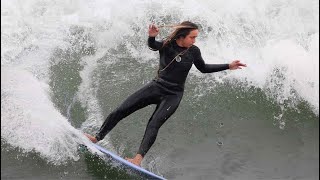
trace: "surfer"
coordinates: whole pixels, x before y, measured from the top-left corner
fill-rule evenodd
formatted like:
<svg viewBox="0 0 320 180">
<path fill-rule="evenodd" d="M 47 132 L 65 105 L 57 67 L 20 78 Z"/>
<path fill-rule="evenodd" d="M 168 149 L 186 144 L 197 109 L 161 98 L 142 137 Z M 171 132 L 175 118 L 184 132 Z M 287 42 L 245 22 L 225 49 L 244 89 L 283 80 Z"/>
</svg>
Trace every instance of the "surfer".
<svg viewBox="0 0 320 180">
<path fill-rule="evenodd" d="M 135 157 L 125 159 L 136 165 L 141 166 L 141 163 L 144 157 L 155 141 L 160 128 L 172 114 L 176 111 L 183 96 L 185 81 L 190 70 L 193 64 L 201 73 L 209 73 L 221 71 L 229 69 L 231 70 L 240 69 L 247 66 L 236 59 L 229 64 L 206 64 L 202 58 L 200 50 L 197 46 L 194 45 L 199 32 L 197 25 L 189 21 L 185 21 L 180 24 L 172 27 L 175 29 L 164 41 L 158 41 L 154 39 L 159 33 L 159 27 L 153 24 L 149 25 L 148 35 L 149 33 L 148 42 L 149 48 L 154 51 L 159 51 L 160 56 L 159 69 L 156 77 L 150 82 L 127 98 L 123 103 L 110 113 L 95 136 L 87 134 L 85 135 L 94 143 L 95 143 L 103 139 L 116 125 L 119 121 L 136 111 L 151 104 L 156 104 L 155 110 L 149 120 L 140 146 Z"/>
</svg>

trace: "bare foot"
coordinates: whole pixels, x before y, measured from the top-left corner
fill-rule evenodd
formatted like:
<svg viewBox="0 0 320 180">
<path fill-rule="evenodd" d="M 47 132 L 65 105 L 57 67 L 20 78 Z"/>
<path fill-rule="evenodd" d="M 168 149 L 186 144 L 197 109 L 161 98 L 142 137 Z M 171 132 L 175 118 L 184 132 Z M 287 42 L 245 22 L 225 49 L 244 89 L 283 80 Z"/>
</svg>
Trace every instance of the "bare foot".
<svg viewBox="0 0 320 180">
<path fill-rule="evenodd" d="M 126 160 L 136 165 L 141 167 L 141 163 L 143 159 L 143 157 L 139 154 L 138 154 L 133 158 L 125 158 Z"/>
<path fill-rule="evenodd" d="M 94 143 L 98 142 L 98 140 L 93 136 L 89 134 L 85 133 L 83 134 L 88 137 L 88 139 Z"/>
</svg>

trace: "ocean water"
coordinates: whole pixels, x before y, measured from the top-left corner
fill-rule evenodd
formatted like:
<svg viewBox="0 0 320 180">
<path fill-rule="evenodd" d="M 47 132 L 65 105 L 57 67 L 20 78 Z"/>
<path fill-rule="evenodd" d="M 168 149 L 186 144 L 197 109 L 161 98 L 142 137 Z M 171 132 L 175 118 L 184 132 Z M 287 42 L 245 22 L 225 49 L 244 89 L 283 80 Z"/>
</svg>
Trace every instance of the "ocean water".
<svg viewBox="0 0 320 180">
<path fill-rule="evenodd" d="M 149 50 L 146 44 L 148 25 L 153 22 L 160 25 L 177 24 L 187 19 L 201 25 L 200 33 L 196 43 L 207 63 L 229 63 L 236 58 L 249 66 L 240 70 L 202 74 L 193 66 L 187 79 L 184 97 L 176 113 L 161 127 L 156 141 L 142 163 L 142 167 L 168 179 L 181 180 L 257 180 L 314 180 L 319 179 L 319 1 L 275 0 L 262 1 L 244 0 L 239 1 L 203 0 L 153 1 L 148 0 L 122 1 L 111 0 L 107 1 L 17 0 L 2 0 L 1 8 L 1 179 L 144 179 L 114 163 L 93 154 L 98 152 L 90 146 L 82 132 L 95 133 L 100 127 L 106 116 L 130 95 L 155 77 L 158 63 L 158 53 Z M 149 106 L 122 120 L 107 137 L 98 144 L 124 157 L 132 157 L 139 147 L 147 122 L 156 106 Z M 172 29 L 166 28 L 160 30 L 159 39 L 165 38 Z M 79 150 L 79 144 L 86 144 L 91 152 Z"/>
</svg>

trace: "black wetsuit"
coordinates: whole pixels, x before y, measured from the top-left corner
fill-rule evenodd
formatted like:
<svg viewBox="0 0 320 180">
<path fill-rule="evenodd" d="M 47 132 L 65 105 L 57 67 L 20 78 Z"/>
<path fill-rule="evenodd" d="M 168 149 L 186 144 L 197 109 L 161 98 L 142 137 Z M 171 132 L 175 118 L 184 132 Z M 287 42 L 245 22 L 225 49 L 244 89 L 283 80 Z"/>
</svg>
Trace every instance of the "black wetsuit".
<svg viewBox="0 0 320 180">
<path fill-rule="evenodd" d="M 167 68 L 166 66 L 181 52 L 185 51 L 187 48 L 178 46 L 174 40 L 163 48 L 163 42 L 156 41 L 154 37 L 148 37 L 148 46 L 153 50 L 159 50 L 160 55 L 159 74 L 156 78 L 147 84 L 139 90 L 130 96 L 116 109 L 107 117 L 100 129 L 96 135 L 97 140 L 103 139 L 115 126 L 119 121 L 137 110 L 138 110 L 151 104 L 155 104 L 157 105 L 155 110 L 148 122 L 144 136 L 139 149 L 137 153 L 143 156 L 146 154 L 155 141 L 159 129 L 165 122 L 176 110 L 182 98 L 183 94 L 185 81 L 193 63 L 202 73 L 210 73 L 225 70 L 229 68 L 229 64 L 205 64 L 205 63 L 201 56 L 200 49 L 196 46 L 190 47 L 181 57 L 181 62 L 173 61 Z"/>
</svg>

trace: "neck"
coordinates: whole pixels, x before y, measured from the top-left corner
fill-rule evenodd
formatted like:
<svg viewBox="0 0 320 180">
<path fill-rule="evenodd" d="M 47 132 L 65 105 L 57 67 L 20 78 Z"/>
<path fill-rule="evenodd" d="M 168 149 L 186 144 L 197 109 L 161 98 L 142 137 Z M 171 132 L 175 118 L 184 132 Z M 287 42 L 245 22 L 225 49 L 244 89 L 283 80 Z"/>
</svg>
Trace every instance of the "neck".
<svg viewBox="0 0 320 180">
<path fill-rule="evenodd" d="M 176 42 L 178 46 L 183 47 L 184 47 L 182 41 L 179 39 L 177 39 Z"/>
</svg>

